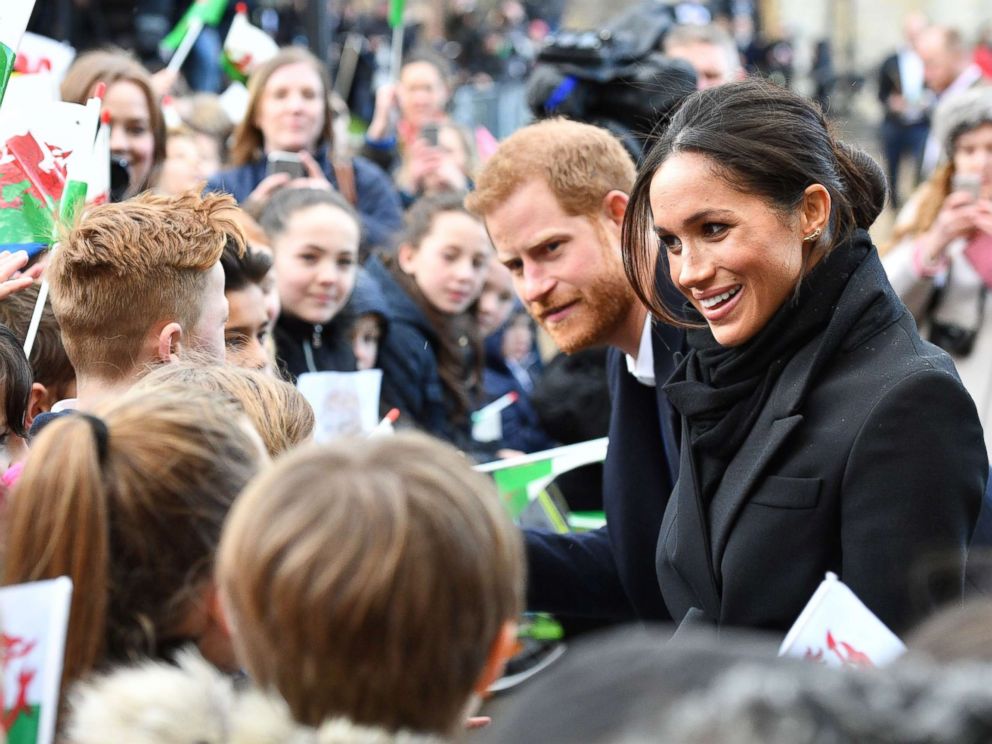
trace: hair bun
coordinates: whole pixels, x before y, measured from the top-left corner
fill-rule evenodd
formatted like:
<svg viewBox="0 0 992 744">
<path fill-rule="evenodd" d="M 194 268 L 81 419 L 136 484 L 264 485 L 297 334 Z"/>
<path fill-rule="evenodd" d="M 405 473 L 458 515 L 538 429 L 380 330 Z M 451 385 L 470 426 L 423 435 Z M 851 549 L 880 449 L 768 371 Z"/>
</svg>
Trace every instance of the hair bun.
<svg viewBox="0 0 992 744">
<path fill-rule="evenodd" d="M 874 222 L 884 208 L 888 191 L 886 177 L 880 165 L 865 151 L 842 142 L 836 142 L 836 153 L 856 226 L 867 230 Z"/>
</svg>

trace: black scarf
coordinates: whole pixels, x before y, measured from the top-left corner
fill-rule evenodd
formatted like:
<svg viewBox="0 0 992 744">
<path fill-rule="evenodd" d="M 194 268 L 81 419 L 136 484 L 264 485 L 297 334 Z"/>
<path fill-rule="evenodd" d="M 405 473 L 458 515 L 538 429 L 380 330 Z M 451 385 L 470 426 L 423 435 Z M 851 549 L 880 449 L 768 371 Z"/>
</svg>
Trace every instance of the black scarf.
<svg viewBox="0 0 992 744">
<path fill-rule="evenodd" d="M 690 329 L 687 334 L 690 349 L 664 388 L 673 406 L 682 416 L 687 426 L 689 438 L 682 446 L 691 446 L 696 466 L 696 476 L 704 503 L 710 501 L 726 468 L 750 432 L 783 368 L 798 351 L 827 328 L 849 280 L 873 248 L 866 234 L 862 233 L 854 241 L 840 245 L 813 268 L 802 281 L 797 296 L 786 301 L 761 331 L 742 346 L 723 347 L 716 341 L 701 315 L 690 306 L 687 311 L 690 322 L 700 322 L 702 327 Z"/>
</svg>

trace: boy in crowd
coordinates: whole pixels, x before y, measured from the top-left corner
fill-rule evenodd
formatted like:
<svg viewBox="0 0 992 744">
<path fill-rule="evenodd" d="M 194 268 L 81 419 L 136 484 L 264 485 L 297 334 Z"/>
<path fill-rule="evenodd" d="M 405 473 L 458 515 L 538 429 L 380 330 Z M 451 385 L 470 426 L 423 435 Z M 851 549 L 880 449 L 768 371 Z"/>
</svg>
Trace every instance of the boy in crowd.
<svg viewBox="0 0 992 744">
<path fill-rule="evenodd" d="M 269 315 L 266 303 L 265 288 L 270 278 L 272 259 L 269 254 L 250 248 L 241 253 L 233 242 L 228 242 L 221 257 L 225 280 L 225 296 L 228 303 L 229 315 L 225 330 L 226 359 L 233 364 L 274 374 L 273 355 L 270 337 L 272 320 Z"/>
<path fill-rule="evenodd" d="M 225 354 L 224 328 L 229 313 L 220 258 L 225 246 L 232 241 L 238 254 L 244 251 L 243 234 L 234 219 L 235 201 L 229 196 L 188 192 L 173 197 L 145 193 L 127 201 L 94 206 L 65 234 L 47 269 L 54 315 L 61 329 L 66 352 L 76 372 L 76 398 L 55 407 L 89 409 L 100 401 L 117 396 L 136 382 L 151 366 L 175 359 L 191 349 L 222 362 Z"/>
<path fill-rule="evenodd" d="M 349 725 L 448 738 L 463 729 L 476 701 L 499 675 L 516 642 L 515 620 L 522 607 L 523 563 L 521 540 L 488 478 L 474 472 L 455 449 L 419 434 L 405 433 L 393 437 L 337 443 L 332 447 L 310 447 L 288 455 L 249 486 L 232 510 L 219 547 L 218 580 L 239 658 L 260 688 L 279 692 L 297 723 L 316 727 L 332 718 Z"/>
<path fill-rule="evenodd" d="M 63 345 L 60 329 L 52 310 L 50 301 L 46 301 L 30 358 L 33 379 L 25 423 L 26 428 L 30 429 L 34 420 L 38 415 L 49 411 L 58 401 L 75 397 L 76 385 L 75 372 Z M 23 346 L 38 298 L 40 285 L 36 284 L 0 300 L 0 323 L 11 329 Z"/>
</svg>

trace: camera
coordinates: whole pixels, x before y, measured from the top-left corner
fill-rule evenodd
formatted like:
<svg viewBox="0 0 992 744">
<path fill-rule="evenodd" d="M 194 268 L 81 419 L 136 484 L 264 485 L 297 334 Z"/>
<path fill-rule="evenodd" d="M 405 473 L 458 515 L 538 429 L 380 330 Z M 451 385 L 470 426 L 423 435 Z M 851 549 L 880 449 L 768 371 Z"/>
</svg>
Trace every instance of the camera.
<svg viewBox="0 0 992 744">
<path fill-rule="evenodd" d="M 110 161 L 110 189 L 109 198 L 110 202 L 119 202 L 124 199 L 131 185 L 130 161 L 125 157 L 117 155 L 111 154 Z"/>
<path fill-rule="evenodd" d="M 604 127 L 616 135 L 637 161 L 644 155 L 648 138 L 667 121 L 667 117 L 682 100 L 696 90 L 696 75 L 691 66 L 680 60 L 672 60 L 657 51 L 664 34 L 676 22 L 671 7 L 652 2 L 631 9 L 599 31 L 564 31 L 553 35 L 538 56 L 536 65 L 528 84 L 527 96 L 528 104 L 537 118 L 560 116 Z"/>
<path fill-rule="evenodd" d="M 934 321 L 930 325 L 929 341 L 955 357 L 966 357 L 972 352 L 977 335 L 977 330 L 970 329 L 954 324 L 947 324 Z"/>
</svg>

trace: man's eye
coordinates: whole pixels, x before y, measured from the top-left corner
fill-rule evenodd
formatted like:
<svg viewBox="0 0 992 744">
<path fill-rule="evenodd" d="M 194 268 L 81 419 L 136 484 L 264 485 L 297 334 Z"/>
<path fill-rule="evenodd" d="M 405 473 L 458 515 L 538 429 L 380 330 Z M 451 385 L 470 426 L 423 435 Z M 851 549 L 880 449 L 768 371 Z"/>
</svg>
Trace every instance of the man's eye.
<svg viewBox="0 0 992 744">
<path fill-rule="evenodd" d="M 724 234 L 728 228 L 728 225 L 721 223 L 705 223 L 702 228 L 703 234 L 707 237 L 718 237 Z"/>
</svg>

